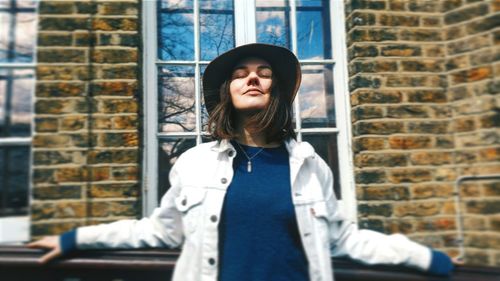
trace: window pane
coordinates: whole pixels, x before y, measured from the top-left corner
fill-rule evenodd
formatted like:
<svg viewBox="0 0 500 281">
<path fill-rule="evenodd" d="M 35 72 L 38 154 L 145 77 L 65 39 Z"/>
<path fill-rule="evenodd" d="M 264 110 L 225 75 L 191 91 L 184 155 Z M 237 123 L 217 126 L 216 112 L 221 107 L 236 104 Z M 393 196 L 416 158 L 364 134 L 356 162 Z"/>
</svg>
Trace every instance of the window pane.
<svg viewBox="0 0 500 281">
<path fill-rule="evenodd" d="M 30 146 L 2 146 L 0 149 L 0 217 L 10 215 L 23 215 L 27 214 L 28 198 L 30 155 Z"/>
<path fill-rule="evenodd" d="M 35 31 L 36 33 L 36 17 L 35 13 L 15 13 L 11 14 L 0 12 L 0 38 L 0 62 L 5 62 L 26 63 L 33 62 L 34 56 L 34 51 L 36 40 Z"/>
<path fill-rule="evenodd" d="M 330 26 L 329 1 L 319 1 L 304 0 L 300 1 L 297 1 L 297 50 L 299 59 L 328 59 L 332 57 L 330 30 Z"/>
<path fill-rule="evenodd" d="M 159 132 L 185 132 L 194 131 L 196 126 L 195 103 L 195 95 L 194 67 L 188 66 L 170 66 L 159 68 L 159 75 L 158 79 L 159 87 L 158 116 Z"/>
<path fill-rule="evenodd" d="M 234 47 L 234 25 L 233 0 L 226 0 L 216 1 L 206 0 L 204 1 L 200 1 L 200 42 L 201 60 L 211 60 L 220 54 Z"/>
<path fill-rule="evenodd" d="M 22 0 L 20 1 L 15 1 L 17 7 L 20 8 L 36 8 L 37 4 L 40 0 Z M 4 1 L 8 2 L 6 0 Z"/>
<path fill-rule="evenodd" d="M 31 136 L 32 105 L 32 99 L 34 84 L 34 71 L 30 69 L 22 69 L 20 70 L 0 70 L 0 137 L 8 137 Z"/>
<path fill-rule="evenodd" d="M 158 15 L 158 55 L 160 60 L 194 60 L 194 34 L 193 11 L 192 1 L 177 1 L 165 1 L 159 2 Z"/>
<path fill-rule="evenodd" d="M 257 42 L 263 43 L 267 43 L 282 46 L 291 49 L 290 30 L 290 9 L 287 1 L 280 0 L 272 1 L 256 0 L 256 24 Z"/>
<path fill-rule="evenodd" d="M 208 126 L 207 128 L 208 123 L 208 119 L 209 117 L 208 112 L 205 105 L 204 96 L 202 92 L 201 97 L 201 118 L 202 130 L 203 132 L 207 132 Z M 202 85 L 202 79 L 204 72 L 206 68 L 206 65 L 202 65 L 204 66 L 200 66 L 200 85 Z"/>
<path fill-rule="evenodd" d="M 311 128 L 334 127 L 336 126 L 335 114 L 335 105 L 333 89 L 333 65 L 307 65 L 302 67 L 303 77 L 301 87 L 299 92 L 300 98 L 300 108 L 301 112 L 302 128 Z"/>
<path fill-rule="evenodd" d="M 179 156 L 184 152 L 190 148 L 196 145 L 196 138 L 173 138 L 171 139 L 159 139 L 158 162 L 158 176 L 158 202 L 160 202 L 161 198 L 164 194 L 170 187 L 169 176 L 170 171 L 173 165 Z"/>
<path fill-rule="evenodd" d="M 326 161 L 333 173 L 334 179 L 334 190 L 336 195 L 338 199 L 341 199 L 340 189 L 339 166 L 338 160 L 337 139 L 337 134 L 303 134 L 302 141 L 307 141 L 314 147 L 316 152 L 322 159 Z"/>
</svg>

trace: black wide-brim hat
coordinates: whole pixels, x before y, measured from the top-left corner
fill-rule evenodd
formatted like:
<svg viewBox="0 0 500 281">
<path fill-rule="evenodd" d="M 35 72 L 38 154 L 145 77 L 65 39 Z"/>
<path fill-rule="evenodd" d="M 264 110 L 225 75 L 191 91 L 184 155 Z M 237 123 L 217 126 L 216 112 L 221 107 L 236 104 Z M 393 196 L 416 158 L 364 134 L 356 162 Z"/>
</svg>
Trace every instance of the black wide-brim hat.
<svg viewBox="0 0 500 281">
<path fill-rule="evenodd" d="M 258 57 L 268 62 L 272 66 L 273 74 L 277 76 L 279 91 L 288 96 L 291 105 L 298 91 L 301 81 L 301 70 L 299 62 L 296 56 L 289 50 L 283 47 L 268 44 L 256 43 L 252 43 L 236 47 L 218 56 L 208 64 L 203 76 L 203 90 L 205 105 L 209 115 L 220 101 L 220 88 L 224 81 L 228 79 L 237 63 L 243 59 L 249 57 Z"/>
</svg>

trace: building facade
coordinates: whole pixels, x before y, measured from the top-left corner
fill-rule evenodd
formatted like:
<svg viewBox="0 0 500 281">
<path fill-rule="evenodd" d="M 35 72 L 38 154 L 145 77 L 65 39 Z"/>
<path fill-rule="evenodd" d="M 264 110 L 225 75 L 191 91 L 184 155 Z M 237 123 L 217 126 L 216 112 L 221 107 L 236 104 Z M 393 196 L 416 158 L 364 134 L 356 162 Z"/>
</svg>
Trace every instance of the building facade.
<svg viewBox="0 0 500 281">
<path fill-rule="evenodd" d="M 415 0 L 245 1 L 134 1 L 90 1 L 33 1 L 32 13 L 36 14 L 36 54 L 32 67 L 32 95 L 31 125 L 28 135 L 5 134 L 0 137 L 1 151 L 9 156 L 1 160 L 3 191 L 10 185 L 6 174 L 25 179 L 26 201 L 11 208 L 29 217 L 30 239 L 62 232 L 79 226 L 140 217 L 149 214 L 168 187 L 168 171 L 180 153 L 197 144 L 208 141 L 200 81 L 205 65 L 217 55 L 237 45 L 253 42 L 273 43 L 287 47 L 297 54 L 303 67 L 304 79 L 295 107 L 295 124 L 300 140 L 309 141 L 332 168 L 336 179 L 334 189 L 350 219 L 357 221 L 360 227 L 388 233 L 400 232 L 419 242 L 455 254 L 464 253 L 468 264 L 500 266 L 500 179 L 494 177 L 500 174 L 499 92 L 500 88 L 500 6 L 498 1 L 447 0 L 437 1 Z M 22 1 L 8 1 L 0 7 L 0 13 L 24 14 Z M 8 96 L 16 96 L 17 91 L 4 87 L 0 92 L 0 105 L 8 107 Z M 15 56 L 6 57 L 0 71 L 17 67 Z M 22 79 L 10 72 L 1 79 Z M 8 54 L 16 49 L 2 43 Z M 23 138 L 23 146 L 13 144 Z M 12 111 L 2 110 L 5 117 Z M 14 216 L 6 211 L 2 216 Z"/>
</svg>

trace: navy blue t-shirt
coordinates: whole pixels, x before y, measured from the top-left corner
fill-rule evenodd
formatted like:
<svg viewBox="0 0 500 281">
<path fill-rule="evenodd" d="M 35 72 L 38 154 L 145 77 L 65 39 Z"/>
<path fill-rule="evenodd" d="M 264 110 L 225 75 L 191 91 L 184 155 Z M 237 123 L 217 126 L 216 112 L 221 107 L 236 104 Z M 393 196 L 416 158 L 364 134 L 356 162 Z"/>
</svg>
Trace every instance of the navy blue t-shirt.
<svg viewBox="0 0 500 281">
<path fill-rule="evenodd" d="M 284 144 L 276 148 L 264 148 L 252 161 L 252 172 L 247 171 L 247 159 L 237 144 L 232 142 L 237 151 L 233 164 L 234 176 L 225 198 L 219 227 L 220 273 L 219 281 L 305 281 L 309 279 L 308 270 L 308 263 L 301 242 L 291 195 L 290 170 L 288 152 Z M 241 145 L 250 158 L 262 148 Z"/>
</svg>

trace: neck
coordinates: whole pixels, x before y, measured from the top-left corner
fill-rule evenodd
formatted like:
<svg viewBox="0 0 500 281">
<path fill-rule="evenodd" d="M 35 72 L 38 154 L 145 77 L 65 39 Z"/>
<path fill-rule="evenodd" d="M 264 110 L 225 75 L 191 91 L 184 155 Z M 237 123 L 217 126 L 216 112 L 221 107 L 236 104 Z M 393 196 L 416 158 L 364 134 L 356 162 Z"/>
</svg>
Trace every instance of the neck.
<svg viewBox="0 0 500 281">
<path fill-rule="evenodd" d="M 235 139 L 240 143 L 248 146 L 261 147 L 276 147 L 280 145 L 279 143 L 275 142 L 268 142 L 264 133 L 260 132 L 256 133 L 255 131 L 250 128 L 243 128 L 238 135 L 239 136 Z"/>
</svg>

